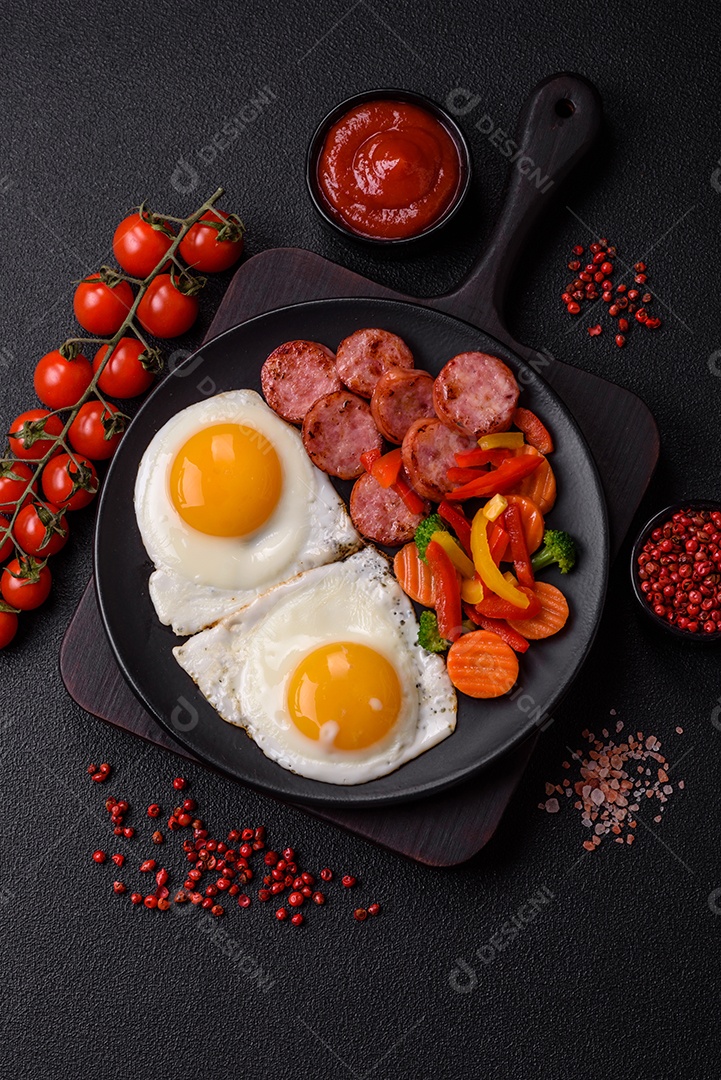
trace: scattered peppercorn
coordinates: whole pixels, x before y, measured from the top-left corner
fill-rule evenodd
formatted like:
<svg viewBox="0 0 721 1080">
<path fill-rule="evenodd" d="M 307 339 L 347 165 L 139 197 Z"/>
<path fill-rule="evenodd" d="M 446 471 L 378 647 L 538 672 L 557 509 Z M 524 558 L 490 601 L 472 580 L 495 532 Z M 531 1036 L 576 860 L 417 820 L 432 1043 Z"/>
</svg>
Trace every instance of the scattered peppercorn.
<svg viewBox="0 0 721 1080">
<path fill-rule="evenodd" d="M 368 913 L 366 909 L 362 908 L 358 908 L 354 910 L 353 915 L 354 919 L 359 922 L 362 922 L 366 920 Z"/>
<path fill-rule="evenodd" d="M 264 827 L 230 829 L 226 842 L 211 837 L 201 819 L 192 817 L 197 808 L 196 800 L 187 798 L 169 814 L 168 827 L 172 831 L 192 827 L 192 838 L 182 839 L 182 850 L 191 866 L 186 868 L 183 888 L 175 892 L 172 902 L 179 904 L 190 902 L 218 917 L 226 913 L 219 901 L 221 893 L 236 898 L 239 907 L 248 908 L 252 902 L 250 894 L 241 890 L 255 877 L 250 862 L 254 854 L 262 852 L 262 866 L 269 873 L 257 875 L 263 879 L 257 894 L 258 902 L 267 902 L 272 896 L 287 892 L 287 907 L 279 908 L 275 914 L 279 922 L 289 920 L 294 925 L 302 925 L 306 918 L 299 910 L 306 900 L 318 906 L 326 905 L 326 894 L 314 890 L 316 880 L 330 882 L 335 876 L 328 866 L 314 874 L 301 865 L 293 847 L 286 847 L 280 856 L 274 849 L 266 850 Z M 170 871 L 151 858 L 139 861 L 139 872 L 155 873 L 155 893 L 132 892 L 127 895 L 132 905 L 165 911 L 172 905 L 169 887 Z M 123 825 L 123 818 L 130 808 L 129 800 L 108 797 L 104 802 L 115 835 L 131 838 L 137 833 L 135 827 Z M 93 764 L 89 774 L 94 778 L 110 774 L 110 766 L 98 767 Z M 146 813 L 151 820 L 161 815 L 161 804 L 153 803 L 147 806 Z M 354 876 L 345 873 L 340 881 L 346 889 L 358 884 Z M 119 896 L 129 891 L 125 882 L 114 881 L 112 890 Z M 110 856 L 117 867 L 122 868 L 127 858 L 119 852 Z M 164 834 L 157 829 L 152 835 L 152 842 L 157 845 L 165 842 Z M 99 863 L 106 861 L 107 854 L 100 849 L 93 854 L 93 860 Z M 200 883 L 206 873 L 216 874 L 212 882 L 199 888 Z M 173 782 L 175 790 L 180 790 L 187 782 L 178 776 Z M 371 904 L 375 914 L 380 907 Z M 240 842 L 237 850 L 232 845 Z"/>
<path fill-rule="evenodd" d="M 636 313 L 636 321 L 647 329 L 657 329 L 661 324 L 661 318 L 648 316 L 645 310 L 641 313 L 636 311 L 636 303 L 641 295 L 639 289 L 621 282 L 615 286 L 616 300 L 613 295 L 614 286 L 612 278 L 615 269 L 616 247 L 607 245 L 606 238 L 588 245 L 592 259 L 583 270 L 577 257 L 568 260 L 568 268 L 579 275 L 566 285 L 560 296 L 568 313 L 574 316 L 580 314 L 583 303 L 593 303 L 598 298 L 600 289 L 601 298 L 608 306 L 607 310 L 610 318 L 619 318 L 619 333 L 613 335 L 617 347 L 624 347 L 630 323 L 620 312 Z M 643 285 L 647 281 L 646 263 L 639 262 L 634 265 L 635 285 Z M 601 336 L 602 328 L 600 323 L 586 328 L 590 337 Z M 649 304 L 653 295 L 648 292 L 642 296 L 642 304 Z M 572 249 L 574 256 L 583 250 L 582 245 L 575 245 Z"/>
</svg>

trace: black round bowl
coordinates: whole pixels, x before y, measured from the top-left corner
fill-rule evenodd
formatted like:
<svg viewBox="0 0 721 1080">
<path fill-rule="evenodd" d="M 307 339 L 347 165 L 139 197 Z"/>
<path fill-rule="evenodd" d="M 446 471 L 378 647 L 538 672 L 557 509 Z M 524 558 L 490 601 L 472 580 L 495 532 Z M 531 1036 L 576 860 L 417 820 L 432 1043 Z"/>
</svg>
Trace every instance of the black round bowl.
<svg viewBox="0 0 721 1080">
<path fill-rule="evenodd" d="M 721 638 L 721 629 L 715 633 L 691 633 L 667 622 L 666 620 L 656 615 L 646 600 L 641 588 L 641 582 L 638 575 L 638 557 L 646 541 L 654 530 L 667 522 L 674 513 L 683 510 L 702 510 L 721 511 L 721 501 L 689 499 L 671 504 L 654 515 L 641 529 L 633 546 L 630 566 L 631 578 L 634 594 L 639 604 L 649 618 L 659 627 L 677 638 L 699 644 L 718 643 Z"/>
<path fill-rule="evenodd" d="M 464 134 L 452 116 L 432 100 L 419 93 L 396 89 L 377 89 L 357 94 L 339 103 L 325 116 L 316 129 L 310 142 L 306 160 L 306 182 L 311 199 L 319 215 L 332 229 L 355 242 L 387 250 L 421 245 L 436 237 L 456 217 L 468 193 L 472 173 L 470 152 Z M 426 228 L 413 236 L 400 238 L 376 238 L 364 236 L 351 229 L 336 214 L 325 198 L 318 182 L 318 162 L 329 128 L 354 107 L 375 100 L 390 100 L 410 103 L 424 109 L 443 125 L 454 142 L 459 156 L 460 176 L 458 188 L 452 201 L 442 215 Z"/>
</svg>

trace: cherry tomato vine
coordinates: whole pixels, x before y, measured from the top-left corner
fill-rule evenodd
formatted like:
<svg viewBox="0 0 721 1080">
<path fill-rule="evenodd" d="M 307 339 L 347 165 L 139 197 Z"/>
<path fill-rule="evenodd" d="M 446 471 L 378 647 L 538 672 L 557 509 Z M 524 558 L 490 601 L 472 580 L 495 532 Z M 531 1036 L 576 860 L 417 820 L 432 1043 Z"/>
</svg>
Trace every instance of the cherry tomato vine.
<svg viewBox="0 0 721 1080">
<path fill-rule="evenodd" d="M 48 559 L 65 545 L 69 535 L 66 514 L 89 504 L 100 488 L 95 463 L 112 457 L 130 418 L 108 398 L 127 399 L 145 393 L 163 366 L 161 350 L 147 341 L 145 333 L 159 340 L 176 337 L 189 331 L 199 311 L 197 296 L 206 280 L 189 271 L 219 272 L 232 266 L 242 254 L 244 226 L 238 217 L 214 208 L 224 192 L 219 187 L 196 211 L 184 219 L 155 213 L 142 204 L 117 226 L 112 247 L 121 270 L 106 266 L 77 283 L 73 305 L 77 322 L 93 336 L 73 336 L 39 360 L 34 373 L 34 389 L 44 407 L 24 411 L 9 427 L 7 448 L 0 460 L 0 563 L 5 564 L 0 573 L 0 650 L 12 641 L 18 628 L 18 612 L 37 608 L 46 600 L 52 586 Z M 91 363 L 80 350 L 87 345 L 99 346 Z"/>
</svg>

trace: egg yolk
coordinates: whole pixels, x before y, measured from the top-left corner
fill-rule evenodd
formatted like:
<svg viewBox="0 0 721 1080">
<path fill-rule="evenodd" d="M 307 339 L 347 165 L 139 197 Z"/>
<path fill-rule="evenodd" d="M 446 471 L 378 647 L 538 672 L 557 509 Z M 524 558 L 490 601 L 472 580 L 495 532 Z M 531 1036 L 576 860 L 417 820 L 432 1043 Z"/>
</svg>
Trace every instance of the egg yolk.
<svg viewBox="0 0 721 1080">
<path fill-rule="evenodd" d="M 278 502 L 282 486 L 282 469 L 277 453 L 268 439 L 255 429 L 243 425 L 224 423 L 199 430 L 184 444 L 175 457 L 170 472 L 170 494 L 173 505 L 185 523 L 201 533 L 224 537 L 242 537 L 250 534 L 262 526 L 272 514 Z"/>
<path fill-rule="evenodd" d="M 358 643 L 333 643 L 318 648 L 304 658 L 291 677 L 288 693 L 288 710 L 293 723 L 306 737 L 324 742 L 334 749 L 352 751 L 369 747 L 384 737 L 396 723 L 399 716 L 402 696 L 400 683 L 395 668 L 385 657 L 372 648 Z"/>
</svg>

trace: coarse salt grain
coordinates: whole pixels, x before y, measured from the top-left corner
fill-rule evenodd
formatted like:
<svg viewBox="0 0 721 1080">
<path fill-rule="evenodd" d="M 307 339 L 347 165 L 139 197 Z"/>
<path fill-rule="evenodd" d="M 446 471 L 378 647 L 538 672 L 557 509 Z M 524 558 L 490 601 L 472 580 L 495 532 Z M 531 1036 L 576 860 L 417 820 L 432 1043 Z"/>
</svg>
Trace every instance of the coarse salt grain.
<svg viewBox="0 0 721 1080">
<path fill-rule="evenodd" d="M 637 812 L 643 799 L 657 799 L 661 812 L 653 820 L 659 823 L 665 804 L 674 789 L 669 781 L 666 758 L 659 753 L 662 744 L 655 735 L 646 736 L 640 731 L 618 744 L 609 739 L 608 732 L 602 728 L 603 742 L 586 728 L 581 734 L 591 746 L 586 755 L 580 749 L 573 754 L 580 777 L 572 786 L 569 780 L 563 780 L 566 795 L 575 794 L 574 808 L 581 812 L 581 823 L 584 828 L 593 828 L 593 838 L 583 841 L 583 847 L 589 851 L 595 850 L 605 836 L 611 834 L 617 842 L 623 843 L 622 824 L 628 829 L 636 829 L 637 821 L 628 815 Z M 550 798 L 544 803 L 539 803 L 539 807 L 551 813 L 559 812 L 558 799 Z M 563 786 L 546 783 L 545 788 L 547 796 L 554 791 L 563 793 Z M 634 834 L 628 831 L 625 838 L 626 845 L 633 844 Z M 628 772 L 635 767 L 637 779 L 632 782 Z M 617 735 L 624 726 L 619 722 L 616 726 Z M 680 790 L 685 786 L 682 780 L 676 784 Z M 571 763 L 564 761 L 562 767 L 568 769 Z M 683 728 L 676 728 L 682 734 Z"/>
</svg>

